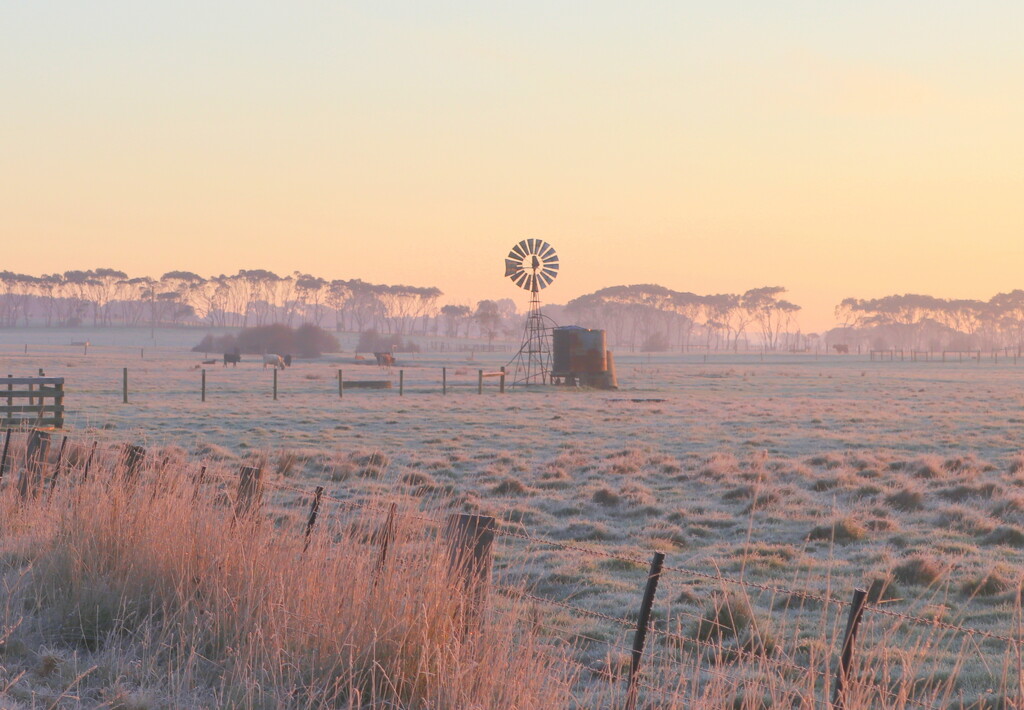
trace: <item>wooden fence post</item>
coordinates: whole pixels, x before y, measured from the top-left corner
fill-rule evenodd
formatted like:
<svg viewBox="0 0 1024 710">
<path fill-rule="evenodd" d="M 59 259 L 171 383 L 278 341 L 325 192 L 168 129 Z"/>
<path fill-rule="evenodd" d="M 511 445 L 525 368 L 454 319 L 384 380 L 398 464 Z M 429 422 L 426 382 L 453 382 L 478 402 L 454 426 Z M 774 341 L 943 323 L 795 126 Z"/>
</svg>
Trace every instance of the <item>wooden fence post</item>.
<svg viewBox="0 0 1024 710">
<path fill-rule="evenodd" d="M 852 602 L 845 631 L 841 654 L 840 665 L 837 671 L 831 705 L 834 710 L 841 710 L 844 706 L 843 691 L 852 663 L 854 644 L 858 627 L 864 610 L 867 595 L 866 590 L 854 589 Z"/>
<path fill-rule="evenodd" d="M 204 402 L 206 401 L 206 370 L 204 367 L 201 372 L 201 401 Z"/>
<path fill-rule="evenodd" d="M 12 430 L 11 428 L 7 428 L 6 431 L 5 440 L 2 452 L 0 456 L 0 483 L 2 483 L 7 461 Z"/>
<path fill-rule="evenodd" d="M 642 599 L 633 643 L 631 664 L 628 683 L 626 710 L 635 710 L 638 694 L 636 685 L 652 607 L 663 565 L 665 555 L 661 552 L 655 552 L 652 559 Z"/>
<path fill-rule="evenodd" d="M 136 480 L 146 456 L 146 449 L 141 446 L 129 444 L 124 444 L 122 451 L 123 479 L 128 482 L 132 482 Z"/>
<path fill-rule="evenodd" d="M 481 368 L 478 372 L 478 394 L 483 394 L 483 371 Z"/>
<path fill-rule="evenodd" d="M 402 396 L 404 395 L 404 370 L 400 368 L 399 375 L 399 395 Z"/>
<path fill-rule="evenodd" d="M 249 466 L 242 466 L 239 475 L 239 481 L 236 498 L 235 511 L 236 517 L 242 517 L 257 511 L 262 503 L 262 469 Z"/>
<path fill-rule="evenodd" d="M 314 493 L 314 498 L 312 502 L 308 519 L 305 531 L 303 552 L 306 552 L 309 546 L 312 534 L 317 518 L 324 487 L 322 486 L 316 486 Z"/>
<path fill-rule="evenodd" d="M 123 370 L 123 380 L 122 384 L 123 394 L 123 404 L 128 404 L 128 369 L 126 366 Z"/>
<path fill-rule="evenodd" d="M 499 393 L 504 394 L 505 390 L 505 374 L 506 376 L 505 366 L 501 366 L 500 371 L 501 372 L 499 382 Z"/>
<path fill-rule="evenodd" d="M 278 397 L 278 371 L 275 365 L 273 372 L 273 400 L 277 401 Z"/>
<path fill-rule="evenodd" d="M 343 398 L 344 387 L 343 382 L 343 373 L 342 369 L 338 369 L 338 392 L 339 398 Z"/>
<path fill-rule="evenodd" d="M 446 395 L 447 391 L 446 380 L 446 367 L 442 367 L 442 395 Z"/>
<path fill-rule="evenodd" d="M 43 471 L 51 439 L 49 432 L 34 429 L 29 434 L 26 455 L 26 468 L 22 471 L 18 484 L 19 494 L 24 499 L 38 494 L 43 482 Z"/>
<path fill-rule="evenodd" d="M 463 631 L 468 634 L 473 623 L 482 611 L 486 600 L 487 586 L 491 571 L 491 550 L 495 535 L 496 526 L 494 517 L 469 514 L 451 514 L 448 518 L 444 537 L 448 544 L 449 572 L 460 578 L 467 605 L 463 609 L 464 626 Z"/>
</svg>

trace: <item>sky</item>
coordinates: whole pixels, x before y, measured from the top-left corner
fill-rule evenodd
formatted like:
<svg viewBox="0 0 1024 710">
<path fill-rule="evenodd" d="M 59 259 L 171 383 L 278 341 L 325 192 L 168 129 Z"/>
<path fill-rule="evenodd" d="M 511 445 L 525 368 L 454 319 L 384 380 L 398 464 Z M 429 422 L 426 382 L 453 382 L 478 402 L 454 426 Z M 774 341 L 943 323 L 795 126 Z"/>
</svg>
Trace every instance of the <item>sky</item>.
<svg viewBox="0 0 1024 710">
<path fill-rule="evenodd" d="M 211 275 L 255 268 L 442 288 L 445 303 L 511 297 L 524 306 L 529 296 L 503 277 L 503 257 L 518 240 L 536 236 L 556 246 L 563 268 L 543 299 L 557 304 L 605 286 L 648 282 L 705 295 L 780 284 L 803 309 L 800 323 L 806 332 L 831 327 L 833 307 L 842 299 L 912 292 L 980 300 L 1024 284 L 1024 2 L 874 1 L 478 2 L 63 2 L 0 0 L 0 269 L 35 274 L 103 266 L 151 276 L 178 269 Z"/>
</svg>

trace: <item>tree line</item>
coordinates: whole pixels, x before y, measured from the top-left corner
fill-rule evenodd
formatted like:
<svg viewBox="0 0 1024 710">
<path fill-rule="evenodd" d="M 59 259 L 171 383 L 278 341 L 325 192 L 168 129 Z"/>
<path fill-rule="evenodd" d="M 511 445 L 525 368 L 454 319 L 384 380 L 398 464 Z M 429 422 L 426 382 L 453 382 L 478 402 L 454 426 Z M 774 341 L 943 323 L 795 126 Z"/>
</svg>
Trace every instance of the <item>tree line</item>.
<svg viewBox="0 0 1024 710">
<path fill-rule="evenodd" d="M 35 276 L 0 270 L 0 327 L 31 326 L 165 326 L 202 325 L 227 328 L 261 327 L 279 323 L 290 327 L 306 323 L 338 331 L 363 332 L 373 331 L 394 336 L 439 335 L 493 339 L 510 337 L 521 322 L 512 299 L 481 300 L 474 307 L 460 304 L 438 305 L 443 292 L 439 288 L 369 283 L 359 279 L 331 280 L 298 271 L 284 277 L 265 269 L 241 270 L 235 274 L 204 277 L 189 271 L 170 271 L 159 277 L 132 277 L 119 269 L 99 268 Z"/>
<path fill-rule="evenodd" d="M 780 286 L 755 288 L 740 294 L 700 295 L 672 290 L 655 284 L 607 287 L 572 300 L 563 309 L 580 326 L 605 329 L 609 346 L 649 351 L 688 350 L 694 348 L 723 350 L 749 347 L 753 338 L 757 340 L 757 346 L 771 350 L 805 348 L 807 343 L 795 319 L 801 307 L 782 298 L 787 289 Z"/>
<path fill-rule="evenodd" d="M 947 299 L 917 294 L 892 295 L 873 299 L 846 298 L 834 309 L 839 326 L 826 334 L 830 344 L 847 343 L 864 345 L 876 349 L 898 348 L 936 351 L 1008 348 L 1024 348 L 1024 290 L 1017 290 L 997 294 L 987 301 L 968 299 Z"/>
</svg>

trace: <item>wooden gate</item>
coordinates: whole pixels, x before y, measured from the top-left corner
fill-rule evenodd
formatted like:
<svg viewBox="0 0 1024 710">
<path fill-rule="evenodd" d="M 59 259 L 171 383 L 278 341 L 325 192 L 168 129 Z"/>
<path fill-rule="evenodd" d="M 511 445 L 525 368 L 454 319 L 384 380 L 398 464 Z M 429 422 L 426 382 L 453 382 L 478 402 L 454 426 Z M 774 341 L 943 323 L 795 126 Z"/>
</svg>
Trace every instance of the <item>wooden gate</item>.
<svg viewBox="0 0 1024 710">
<path fill-rule="evenodd" d="M 58 377 L 0 377 L 0 428 L 24 426 L 39 428 L 62 428 L 64 421 L 64 378 Z"/>
</svg>

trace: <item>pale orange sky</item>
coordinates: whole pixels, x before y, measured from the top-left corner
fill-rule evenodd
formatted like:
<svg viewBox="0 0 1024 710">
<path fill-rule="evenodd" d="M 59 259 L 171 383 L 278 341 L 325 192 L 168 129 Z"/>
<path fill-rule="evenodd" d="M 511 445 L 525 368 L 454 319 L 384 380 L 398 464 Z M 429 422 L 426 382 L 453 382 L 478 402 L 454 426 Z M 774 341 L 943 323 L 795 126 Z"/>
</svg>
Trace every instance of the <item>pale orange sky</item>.
<svg viewBox="0 0 1024 710">
<path fill-rule="evenodd" d="M 718 3 L 519 3 L 485 9 L 481 3 L 174 3 L 162 8 L 127 2 L 89 3 L 0 3 L 0 269 L 38 273 L 107 266 L 149 276 L 181 268 L 207 275 L 250 268 L 441 287 L 447 303 L 526 295 L 503 278 L 502 256 L 520 238 L 541 237 L 557 247 L 564 267 L 544 299 L 558 303 L 607 285 L 650 282 L 699 293 L 736 292 L 763 285 L 786 285 L 807 331 L 828 328 L 839 299 L 909 292 L 979 299 L 1024 285 L 1024 4 L 1004 2 Z"/>
</svg>

